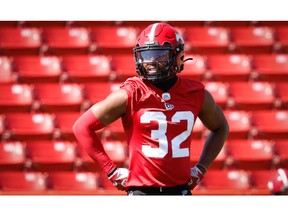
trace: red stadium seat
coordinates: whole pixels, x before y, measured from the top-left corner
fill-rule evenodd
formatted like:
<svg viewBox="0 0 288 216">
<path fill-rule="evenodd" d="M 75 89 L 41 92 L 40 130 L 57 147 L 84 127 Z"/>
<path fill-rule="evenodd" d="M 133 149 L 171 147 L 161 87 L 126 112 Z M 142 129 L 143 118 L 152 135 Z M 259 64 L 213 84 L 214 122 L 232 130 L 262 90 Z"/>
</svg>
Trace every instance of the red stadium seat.
<svg viewBox="0 0 288 216">
<path fill-rule="evenodd" d="M 288 168 L 288 139 L 283 139 L 277 140 L 277 139 L 273 141 L 275 142 L 274 146 L 276 157 L 277 155 L 278 162 L 277 166 L 279 166 L 279 168 Z"/>
<path fill-rule="evenodd" d="M 5 83 L 0 85 L 0 93 L 1 91 L 0 98 L 0 112 L 30 112 L 33 108 L 34 99 L 33 90 L 33 86 L 26 84 L 17 84 Z"/>
<path fill-rule="evenodd" d="M 118 193 L 118 190 L 107 177 L 106 173 L 105 173 L 101 171 L 97 172 L 98 177 L 99 189 L 104 189 L 106 191 L 110 191 L 114 192 L 115 190 L 115 193 Z M 125 194 L 125 192 L 122 193 Z"/>
<path fill-rule="evenodd" d="M 52 139 L 54 136 L 54 117 L 52 114 L 46 113 L 6 113 L 5 116 L 7 131 L 8 133 L 9 131 L 9 137 L 6 138 L 8 139 L 17 140 L 21 140 L 44 139 Z"/>
<path fill-rule="evenodd" d="M 279 107 L 283 109 L 288 109 L 288 86 L 286 82 L 276 82 L 275 87 L 275 92 L 277 99 L 278 97 L 279 103 L 280 101 Z"/>
<path fill-rule="evenodd" d="M 27 27 L 4 27 L 0 29 L 0 53 L 1 53 L 8 56 L 8 55 L 39 54 L 39 51 L 42 45 L 41 32 L 41 30 L 37 28 Z"/>
<path fill-rule="evenodd" d="M 36 140 L 38 141 L 32 140 L 34 141 L 26 141 L 27 156 L 31 163 L 30 169 L 43 172 L 54 171 L 72 171 L 77 168 L 75 162 L 76 160 L 76 143 L 65 140 Z"/>
<path fill-rule="evenodd" d="M 203 82 L 203 85 L 204 83 L 206 89 L 210 92 L 213 97 L 215 101 L 222 109 L 226 109 L 227 104 L 229 95 L 228 88 L 229 85 L 227 83 L 221 82 L 216 82 L 210 81 L 208 82 Z"/>
<path fill-rule="evenodd" d="M 288 138 L 288 111 L 286 110 L 257 110 L 253 111 L 252 116 L 253 124 L 255 128 L 255 137 L 263 139 L 275 139 Z"/>
<path fill-rule="evenodd" d="M 195 139 L 200 139 L 204 137 L 205 137 L 207 131 L 205 127 L 199 118 L 197 118 L 195 122 L 193 127 L 192 138 Z"/>
<path fill-rule="evenodd" d="M 128 157 L 127 150 L 127 146 L 125 141 L 113 140 L 102 140 L 102 143 L 105 151 L 112 161 L 120 167 L 126 166 L 127 161 Z M 92 159 L 88 154 L 83 148 L 83 147 L 78 144 L 77 148 L 78 154 L 78 156 L 80 160 L 80 165 L 78 170 L 93 171 L 93 172 L 97 171 L 102 171 L 98 164 L 94 161 Z"/>
<path fill-rule="evenodd" d="M 130 77 L 135 76 L 137 76 L 134 58 L 132 54 L 115 54 L 111 56 L 111 66 L 116 80 L 119 81 L 123 81 Z"/>
<path fill-rule="evenodd" d="M 195 80 L 202 81 L 203 80 L 207 69 L 206 66 L 206 58 L 204 55 L 192 54 L 185 54 L 185 59 L 190 57 L 194 59 L 192 61 L 190 60 L 186 61 L 184 65 L 184 70 L 180 73 L 177 75 L 180 77 L 187 78 Z"/>
<path fill-rule="evenodd" d="M 246 111 L 234 110 L 236 111 L 228 110 L 224 110 L 224 113 L 227 119 L 229 126 L 229 130 L 228 139 L 245 139 L 250 137 L 251 135 L 252 126 L 251 123 L 251 114 Z"/>
<path fill-rule="evenodd" d="M 90 52 L 90 47 L 91 43 L 90 38 L 90 34 L 89 30 L 83 27 L 44 27 L 43 30 L 43 43 L 45 44 L 46 50 L 42 50 L 46 53 L 55 55 L 76 54 L 86 54 Z"/>
<path fill-rule="evenodd" d="M 287 53 L 288 51 L 288 29 L 287 25 L 282 25 L 284 26 L 279 26 L 275 27 L 274 25 L 275 31 L 276 47 L 278 48 L 278 52 L 283 53 Z"/>
<path fill-rule="evenodd" d="M 230 108 L 236 109 L 239 110 L 264 110 L 273 109 L 275 106 L 275 102 L 276 98 L 273 84 L 269 82 L 260 82 L 254 81 L 256 82 L 233 82 L 229 83 L 229 89 L 231 100 L 229 100 L 229 104 Z"/>
<path fill-rule="evenodd" d="M 17 73 L 14 72 L 12 64 L 12 58 L 11 58 L 7 56 L 0 56 L 0 84 L 5 83 L 15 83 L 19 80 L 18 79 Z"/>
<path fill-rule="evenodd" d="M 4 115 L 0 114 L 0 140 L 6 140 L 4 138 L 4 134 L 6 130 L 5 120 L 4 119 Z"/>
<path fill-rule="evenodd" d="M 193 139 L 191 143 L 190 152 L 190 161 L 192 166 L 193 166 L 199 161 L 201 153 L 203 149 L 205 141 L 204 139 Z M 226 160 L 227 156 L 226 151 L 226 145 L 225 143 L 222 149 L 216 158 L 211 165 L 210 164 L 209 170 L 220 169 L 224 169 L 226 165 Z"/>
<path fill-rule="evenodd" d="M 124 141 L 114 140 L 108 140 L 104 141 L 103 139 L 103 143 L 104 149 L 110 158 L 120 167 L 126 166 L 125 165 L 126 161 L 128 157 L 127 147 L 125 142 Z"/>
<path fill-rule="evenodd" d="M 121 118 L 119 119 L 118 119 L 114 122 L 107 126 L 104 132 L 105 139 L 119 140 L 123 141 L 127 139 L 126 138 Z"/>
<path fill-rule="evenodd" d="M 16 192 L 45 192 L 47 188 L 46 185 L 46 174 L 44 174 L 40 172 L 24 172 L 7 171 L 3 172 L 0 172 L 0 187 L 2 191 L 7 192 L 5 191 Z"/>
<path fill-rule="evenodd" d="M 79 84 L 75 83 L 43 83 L 41 84 L 35 84 L 35 97 L 38 102 L 39 106 L 39 110 L 46 112 L 52 112 L 73 111 L 81 111 L 83 107 L 82 106 L 84 101 L 83 94 L 83 86 Z"/>
<path fill-rule="evenodd" d="M 254 170 L 250 171 L 251 186 L 252 191 L 254 189 L 259 190 L 263 190 L 267 191 L 267 194 L 270 194 L 270 191 L 268 187 L 268 183 L 272 178 L 274 176 L 277 174 L 277 170 L 275 169 L 271 169 L 273 170 Z"/>
<path fill-rule="evenodd" d="M 205 77 L 205 79 L 217 81 L 247 81 L 249 80 L 252 69 L 251 60 L 250 56 L 249 56 L 245 54 L 216 54 L 214 55 L 208 55 L 207 58 L 207 63 L 208 71 Z"/>
<path fill-rule="evenodd" d="M 17 22 L 19 22 L 18 26 L 19 25 L 27 27 L 35 27 L 39 28 L 48 27 L 64 27 L 68 25 L 70 21 L 58 20 L 30 20 L 22 21 L 22 20 Z"/>
<path fill-rule="evenodd" d="M 238 194 L 250 189 L 249 174 L 244 170 L 211 170 L 206 173 L 206 174 L 204 179 L 203 179 L 201 184 L 204 185 L 205 189 L 209 191 L 210 190 L 218 190 L 219 195 L 227 193 L 232 194 Z"/>
<path fill-rule="evenodd" d="M 268 169 L 272 169 L 274 164 L 273 163 L 274 156 L 273 147 L 273 142 L 269 140 L 257 140 L 237 139 L 232 140 L 228 140 L 226 147 L 227 147 L 227 152 L 229 156 L 229 163 L 230 161 L 229 167 L 235 169 L 255 170 Z"/>
<path fill-rule="evenodd" d="M 251 25 L 252 23 L 252 21 L 242 21 L 244 20 L 236 21 L 235 20 L 233 21 L 223 20 L 219 21 L 213 20 L 215 21 L 207 21 L 206 25 L 212 26 L 225 27 L 230 27 L 228 28 L 235 27 L 239 27 L 241 26 L 246 27 Z"/>
<path fill-rule="evenodd" d="M 131 26 L 103 26 L 99 27 L 92 27 L 91 30 L 91 37 L 96 46 L 96 51 L 99 53 L 105 54 L 116 53 L 131 53 L 131 52 L 135 45 L 135 42 L 137 38 L 138 34 L 138 30 L 135 28 Z M 132 57 L 134 56 L 130 54 Z"/>
<path fill-rule="evenodd" d="M 238 53 L 254 54 L 259 53 L 269 53 L 273 52 L 275 39 L 274 38 L 274 33 L 273 28 L 269 27 L 260 27 L 253 26 L 249 27 L 239 27 L 231 28 L 231 38 L 235 46 L 235 50 L 234 51 Z"/>
<path fill-rule="evenodd" d="M 5 27 L 17 27 L 19 25 L 20 21 L 14 21 L 2 20 L 0 24 L 1 29 L 2 28 Z"/>
<path fill-rule="evenodd" d="M 67 172 L 49 172 L 48 175 L 48 185 L 49 189 L 55 192 L 60 191 L 70 191 L 71 193 L 75 192 L 80 193 L 78 192 L 85 194 L 85 191 L 94 191 L 98 189 L 97 181 L 97 177 L 94 173 L 90 172 L 69 172 L 65 171 Z"/>
<path fill-rule="evenodd" d="M 92 104 L 98 102 L 106 97 L 113 91 L 119 89 L 121 83 L 119 82 L 101 82 L 97 83 L 85 83 L 84 89 L 85 93 L 85 96 Z"/>
<path fill-rule="evenodd" d="M 59 82 L 61 79 L 62 73 L 61 62 L 61 58 L 56 56 L 30 56 L 27 55 L 23 56 L 15 56 L 13 60 L 14 66 L 15 64 L 15 69 L 17 72 L 19 81 L 23 83 L 29 83 L 52 82 Z"/>
<path fill-rule="evenodd" d="M 76 140 L 72 129 L 73 125 L 77 119 L 78 119 L 81 114 L 80 112 L 72 112 L 68 111 L 66 112 L 56 112 L 54 113 L 55 117 L 55 124 L 56 132 L 55 136 L 59 139 L 72 140 Z"/>
<path fill-rule="evenodd" d="M 0 170 L 3 171 L 3 170 L 10 171 L 14 170 L 23 171 L 26 167 L 25 168 L 26 158 L 26 153 L 25 149 L 26 147 L 25 143 L 17 141 L 1 141 L 0 144 Z"/>
<path fill-rule="evenodd" d="M 69 55 L 67 56 L 63 56 L 63 65 L 64 69 L 67 74 L 68 78 L 69 81 L 74 82 L 82 83 L 85 82 L 92 82 L 107 81 L 110 79 L 111 71 L 110 60 L 107 56 L 101 55 Z"/>
<path fill-rule="evenodd" d="M 229 51 L 230 39 L 230 33 L 228 29 L 224 27 L 186 27 L 184 33 L 183 38 L 184 36 L 184 41 L 186 41 L 187 49 L 191 52 L 201 54 L 223 53 L 227 53 Z"/>
<path fill-rule="evenodd" d="M 275 82 L 276 81 L 288 81 L 288 55 L 286 54 L 261 54 L 263 55 L 258 54 L 253 56 L 253 62 L 255 69 L 255 76 L 254 80 L 263 81 Z"/>
</svg>

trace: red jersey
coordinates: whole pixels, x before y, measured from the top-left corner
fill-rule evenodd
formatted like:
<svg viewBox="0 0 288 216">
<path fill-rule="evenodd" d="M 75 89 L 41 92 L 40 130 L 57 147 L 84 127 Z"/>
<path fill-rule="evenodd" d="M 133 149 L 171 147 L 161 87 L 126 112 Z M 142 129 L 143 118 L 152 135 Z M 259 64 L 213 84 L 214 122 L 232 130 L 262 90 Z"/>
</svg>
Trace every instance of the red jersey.
<svg viewBox="0 0 288 216">
<path fill-rule="evenodd" d="M 190 151 L 191 135 L 195 121 L 201 108 L 204 98 L 204 85 L 199 82 L 178 77 L 177 82 L 166 93 L 149 83 L 144 83 L 139 77 L 134 77 L 126 80 L 120 88 L 126 90 L 128 95 L 126 114 L 122 119 L 129 149 L 129 156 L 130 160 L 129 175 L 126 185 L 129 187 L 134 186 L 154 186 L 158 187 L 179 185 L 187 183 L 191 179 L 190 174 Z"/>
</svg>

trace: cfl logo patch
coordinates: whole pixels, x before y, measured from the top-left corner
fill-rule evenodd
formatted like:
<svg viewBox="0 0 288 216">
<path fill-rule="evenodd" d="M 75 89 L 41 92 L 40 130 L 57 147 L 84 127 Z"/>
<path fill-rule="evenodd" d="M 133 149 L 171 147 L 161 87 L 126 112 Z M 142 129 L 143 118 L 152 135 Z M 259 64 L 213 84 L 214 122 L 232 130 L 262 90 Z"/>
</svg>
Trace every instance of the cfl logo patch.
<svg viewBox="0 0 288 216">
<path fill-rule="evenodd" d="M 164 103 L 166 110 L 172 110 L 174 107 L 174 105 L 166 103 Z"/>
</svg>

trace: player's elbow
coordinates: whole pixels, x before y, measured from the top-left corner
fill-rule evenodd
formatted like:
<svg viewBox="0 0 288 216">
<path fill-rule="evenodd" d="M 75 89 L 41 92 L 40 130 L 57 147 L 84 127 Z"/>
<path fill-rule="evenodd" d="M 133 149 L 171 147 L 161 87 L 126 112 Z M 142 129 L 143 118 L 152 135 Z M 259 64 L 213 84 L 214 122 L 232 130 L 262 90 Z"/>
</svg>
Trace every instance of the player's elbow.
<svg viewBox="0 0 288 216">
<path fill-rule="evenodd" d="M 81 123 L 81 119 L 79 119 L 81 118 L 77 119 L 74 123 L 72 127 L 73 132 L 76 138 L 78 138 L 80 134 L 83 134 L 83 130 L 85 126 L 82 124 Z"/>
</svg>

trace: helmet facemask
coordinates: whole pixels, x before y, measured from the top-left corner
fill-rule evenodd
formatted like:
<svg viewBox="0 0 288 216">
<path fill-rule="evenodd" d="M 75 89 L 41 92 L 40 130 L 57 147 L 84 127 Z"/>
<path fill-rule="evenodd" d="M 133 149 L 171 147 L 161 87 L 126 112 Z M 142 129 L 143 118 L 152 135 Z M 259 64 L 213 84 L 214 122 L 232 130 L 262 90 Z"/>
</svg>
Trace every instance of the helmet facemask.
<svg viewBox="0 0 288 216">
<path fill-rule="evenodd" d="M 136 69 L 138 74 L 142 79 L 151 81 L 157 83 L 168 79 L 174 76 L 183 69 L 177 64 L 177 57 L 183 50 L 183 45 L 177 46 L 172 46 L 168 43 L 162 46 L 156 45 L 140 47 L 137 47 L 133 49 L 136 65 Z"/>
</svg>

